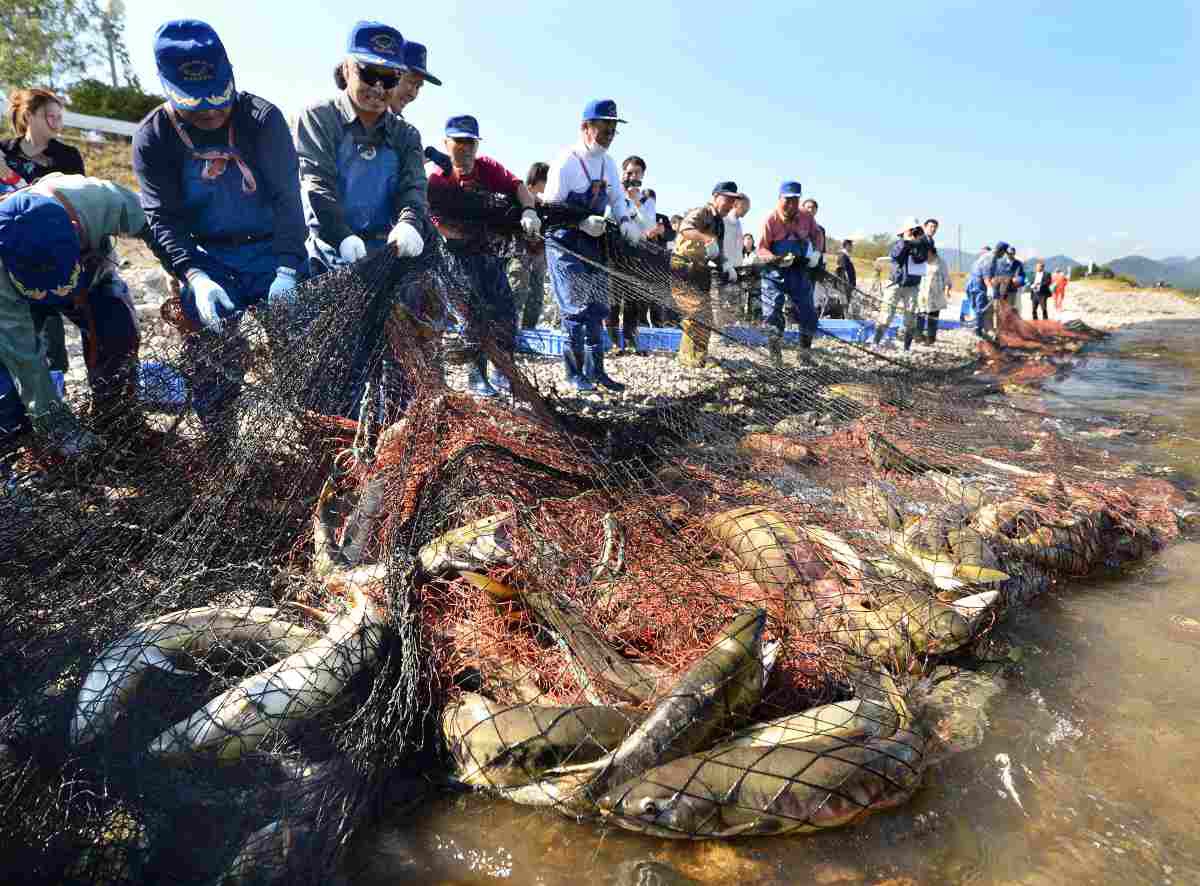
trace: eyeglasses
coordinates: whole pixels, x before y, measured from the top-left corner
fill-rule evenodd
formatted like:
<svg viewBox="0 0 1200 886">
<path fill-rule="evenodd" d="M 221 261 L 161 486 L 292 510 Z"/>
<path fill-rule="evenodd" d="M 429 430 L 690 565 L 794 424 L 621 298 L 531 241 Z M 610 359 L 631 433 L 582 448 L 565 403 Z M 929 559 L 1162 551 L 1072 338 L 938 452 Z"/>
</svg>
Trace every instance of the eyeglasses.
<svg viewBox="0 0 1200 886">
<path fill-rule="evenodd" d="M 397 72 L 365 67 L 359 63 L 356 67 L 359 79 L 364 83 L 370 86 L 379 86 L 385 90 L 389 90 L 395 87 L 399 81 L 400 76 Z"/>
</svg>

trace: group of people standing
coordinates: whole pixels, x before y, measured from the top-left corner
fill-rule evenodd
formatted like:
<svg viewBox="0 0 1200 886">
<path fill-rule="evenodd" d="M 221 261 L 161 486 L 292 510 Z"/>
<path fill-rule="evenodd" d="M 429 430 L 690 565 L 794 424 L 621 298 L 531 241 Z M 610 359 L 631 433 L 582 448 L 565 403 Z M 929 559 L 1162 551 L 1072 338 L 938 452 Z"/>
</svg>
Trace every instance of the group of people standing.
<svg viewBox="0 0 1200 886">
<path fill-rule="evenodd" d="M 1052 273 L 1048 272 L 1043 261 L 1037 261 L 1033 275 L 1027 278 L 1025 265 L 1017 256 L 1015 247 L 1001 240 L 994 246 L 985 246 L 975 261 L 968 277 L 960 319 L 966 321 L 969 309 L 974 315 L 976 336 L 987 338 L 988 327 L 997 321 L 993 306 L 999 300 L 1005 300 L 1011 304 L 1026 286 L 1031 295 L 1033 318 L 1038 319 L 1039 310 L 1043 319 L 1049 319 L 1048 304 L 1052 297 L 1057 312 L 1062 312 L 1069 275 L 1065 269 L 1059 268 Z"/>
<path fill-rule="evenodd" d="M 50 139 L 61 125 L 62 104 L 49 92 L 13 105 L 18 139 L 5 145 L 0 178 L 12 192 L 0 204 L 0 434 L 29 426 L 50 434 L 63 453 L 85 451 L 102 442 L 73 415 L 49 376 L 42 326 L 65 317 L 81 328 L 94 405 L 111 405 L 136 394 L 138 331 L 132 301 L 117 271 L 111 239 L 119 233 L 143 238 L 177 286 L 191 401 L 206 435 L 222 443 L 237 431 L 231 408 L 241 389 L 241 361 L 219 366 L 211 346 L 220 332 L 236 343 L 243 314 L 261 306 L 295 310 L 299 283 L 382 252 L 416 260 L 441 243 L 469 292 L 465 304 L 448 306 L 479 346 L 469 358 L 469 389 L 480 397 L 496 396 L 506 373 L 487 372 L 484 351 L 508 364 L 519 326 L 533 326 L 541 316 L 544 281 L 549 281 L 565 336 L 564 381 L 574 391 L 624 388 L 606 372 L 604 330 L 636 353 L 638 325 L 680 319 L 684 331 L 678 359 L 687 366 L 704 366 L 712 325 L 744 312 L 738 267 L 761 277 L 761 306 L 776 366 L 787 319 L 797 322 L 805 355 L 818 328 L 813 293 L 827 237 L 798 181 L 783 181 L 774 208 L 749 252 L 741 223 L 751 203 L 732 180 L 717 183 L 708 202 L 671 220 L 657 211 L 654 192 L 644 187 L 646 160 L 631 154 L 619 167 L 608 152 L 623 120 L 611 98 L 586 103 L 575 139 L 550 163 L 534 163 L 523 180 L 480 151 L 480 121 L 469 113 L 448 119 L 441 152 L 423 145 L 421 135 L 402 115 L 425 85 L 442 83 L 428 69 L 428 49 L 380 21 L 355 23 L 333 75 L 336 95 L 305 107 L 291 124 L 271 101 L 236 88 L 234 70 L 220 37 L 205 21 L 167 21 L 154 35 L 154 57 L 166 101 L 142 120 L 133 139 L 133 168 L 141 194 L 85 175 L 78 154 Z M 523 248 L 516 259 L 431 209 L 431 198 L 455 189 L 505 195 L 519 204 Z M 608 275 L 610 243 L 657 244 L 673 284 L 656 300 Z M 937 251 L 910 231 L 897 243 L 893 306 L 913 314 L 921 271 Z M 332 410 L 353 419 L 361 408 L 372 368 L 357 358 Z M 409 314 L 441 333 L 428 290 L 414 283 L 398 295 Z M 578 220 L 543 233 L 538 201 L 577 209 Z M 383 368 L 402 407 L 410 384 L 394 361 Z M 710 297 L 717 291 L 719 317 L 714 320 Z"/>
</svg>

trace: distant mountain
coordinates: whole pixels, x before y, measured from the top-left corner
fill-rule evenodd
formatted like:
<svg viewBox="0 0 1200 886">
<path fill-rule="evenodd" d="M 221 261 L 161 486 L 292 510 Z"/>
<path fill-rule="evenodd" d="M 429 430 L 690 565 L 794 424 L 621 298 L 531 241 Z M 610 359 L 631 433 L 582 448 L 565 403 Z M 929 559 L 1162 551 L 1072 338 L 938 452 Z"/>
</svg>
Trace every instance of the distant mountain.
<svg viewBox="0 0 1200 886">
<path fill-rule="evenodd" d="M 1191 289 L 1200 288 L 1200 257 L 1170 263 L 1161 261 L 1157 261 L 1140 256 L 1127 256 L 1108 263 L 1107 266 L 1115 273 L 1132 277 L 1141 285 L 1152 285 L 1160 281 L 1164 281 L 1173 287 Z"/>
<path fill-rule="evenodd" d="M 1033 269 L 1038 261 L 1044 261 L 1046 268 L 1053 271 L 1059 268 L 1065 268 L 1070 269 L 1083 266 L 1083 263 L 1077 261 L 1067 256 L 1060 254 L 1044 258 L 1036 257 L 1023 261 L 1028 271 Z"/>
<path fill-rule="evenodd" d="M 1185 264 L 1192 260 L 1184 256 L 1172 256 L 1161 260 L 1162 263 L 1166 265 L 1172 265 Z"/>
</svg>

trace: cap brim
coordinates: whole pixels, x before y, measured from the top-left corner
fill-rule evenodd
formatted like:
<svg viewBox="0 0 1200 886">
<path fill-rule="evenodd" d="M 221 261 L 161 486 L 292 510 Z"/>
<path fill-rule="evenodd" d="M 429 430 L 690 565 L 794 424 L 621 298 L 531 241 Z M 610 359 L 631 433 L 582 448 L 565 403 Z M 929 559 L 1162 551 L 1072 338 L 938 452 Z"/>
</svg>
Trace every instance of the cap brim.
<svg viewBox="0 0 1200 886">
<path fill-rule="evenodd" d="M 455 130 L 445 132 L 445 137 L 450 138 L 469 138 L 477 141 L 481 140 L 481 136 L 476 134 L 460 130 Z"/>
<path fill-rule="evenodd" d="M 617 122 L 622 123 L 628 123 L 628 121 L 622 118 L 607 116 L 601 117 L 590 117 L 585 120 L 585 122 L 592 122 L 600 120 Z"/>
<path fill-rule="evenodd" d="M 160 75 L 160 82 L 171 104 L 178 109 L 187 111 L 222 110 L 232 105 L 236 97 L 232 76 L 225 78 L 216 78 L 207 81 L 190 83 L 185 87 L 181 84 L 175 83 Z"/>
<path fill-rule="evenodd" d="M 439 86 L 443 85 L 441 80 L 427 71 L 417 68 L 407 68 L 409 71 L 421 74 L 425 81 Z"/>
<path fill-rule="evenodd" d="M 407 69 L 405 65 L 400 61 L 371 53 L 355 51 L 348 54 L 353 58 L 361 63 L 395 70 L 399 72 Z"/>
</svg>

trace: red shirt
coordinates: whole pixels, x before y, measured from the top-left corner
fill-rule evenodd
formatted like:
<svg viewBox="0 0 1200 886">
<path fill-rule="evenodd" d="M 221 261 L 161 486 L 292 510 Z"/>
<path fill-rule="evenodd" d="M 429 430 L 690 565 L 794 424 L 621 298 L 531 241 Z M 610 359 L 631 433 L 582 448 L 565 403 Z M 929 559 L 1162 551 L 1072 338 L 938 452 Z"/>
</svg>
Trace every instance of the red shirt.
<svg viewBox="0 0 1200 886">
<path fill-rule="evenodd" d="M 800 209 L 791 222 L 785 222 L 781 217 L 777 208 L 766 220 L 761 231 L 757 251 L 761 257 L 768 258 L 773 256 L 770 247 L 772 243 L 785 239 L 790 235 L 802 239 L 809 239 L 815 242 L 818 236 L 818 227 L 813 216 Z"/>
<path fill-rule="evenodd" d="M 431 191 L 437 188 L 459 188 L 467 190 L 481 190 L 511 196 L 515 196 L 521 182 L 499 162 L 485 156 L 476 157 L 474 168 L 468 176 L 460 177 L 456 172 L 449 176 L 440 170 L 429 176 L 428 186 Z M 443 230 L 443 235 L 456 236 L 455 232 Z M 438 217 L 433 217 L 433 223 L 441 228 Z"/>
</svg>

